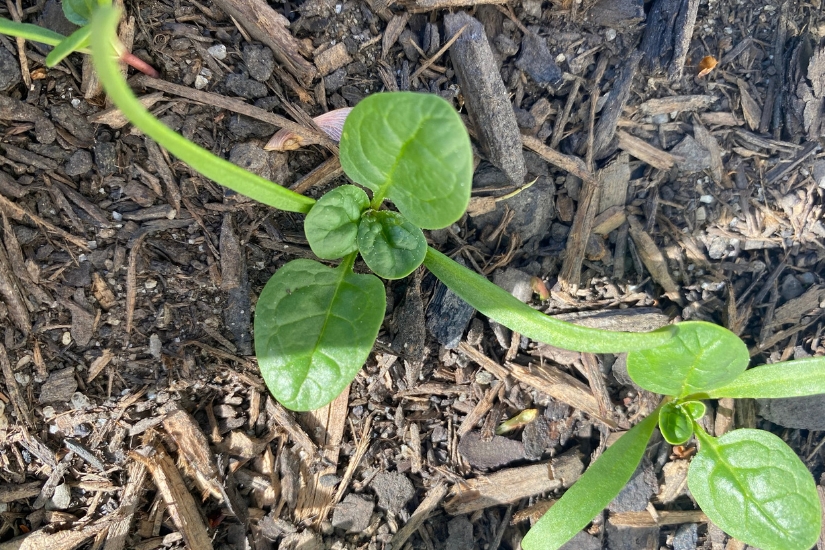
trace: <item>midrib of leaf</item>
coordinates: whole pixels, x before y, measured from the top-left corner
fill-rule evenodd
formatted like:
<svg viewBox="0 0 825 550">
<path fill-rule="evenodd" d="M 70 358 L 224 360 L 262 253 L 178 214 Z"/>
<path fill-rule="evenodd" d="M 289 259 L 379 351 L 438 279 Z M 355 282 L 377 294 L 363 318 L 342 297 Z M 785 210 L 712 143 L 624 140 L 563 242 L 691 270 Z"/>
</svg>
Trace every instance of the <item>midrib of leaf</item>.
<svg viewBox="0 0 825 550">
<path fill-rule="evenodd" d="M 318 353 L 325 355 L 335 363 L 338 364 L 338 362 L 327 355 L 321 350 L 319 350 L 319 344 L 322 340 L 332 314 L 332 309 L 345 278 L 349 271 L 349 268 L 354 260 L 354 253 L 344 260 L 335 270 L 338 275 L 338 280 L 335 286 L 335 290 L 329 304 L 324 316 L 324 321 L 318 336 L 316 339 L 309 357 L 309 363 L 305 373 L 301 378 L 301 386 L 307 380 L 315 354 Z M 339 375 L 340 373 L 340 364 L 339 366 Z"/>
<path fill-rule="evenodd" d="M 773 520 L 772 514 L 764 509 L 761 502 L 753 497 L 752 493 L 744 486 L 739 482 L 739 478 L 735 474 L 738 469 L 729 464 L 722 456 L 718 449 L 715 439 L 708 434 L 694 420 L 694 432 L 701 443 L 715 458 L 715 462 L 722 465 L 725 470 L 728 474 L 728 479 L 733 481 L 742 494 L 745 496 L 746 502 L 752 502 L 762 515 L 780 536 L 785 537 L 787 534 L 784 528 Z M 746 522 L 747 524 L 748 506 L 745 506 Z"/>
<path fill-rule="evenodd" d="M 426 122 L 434 117 L 430 115 L 421 119 L 417 127 L 409 139 L 403 140 L 397 156 L 392 166 L 388 172 L 388 176 L 385 184 L 373 199 L 373 207 L 377 206 L 375 202 L 377 198 L 381 200 L 386 196 L 390 189 L 396 183 L 394 175 L 405 155 L 407 149 L 416 139 L 418 135 L 422 130 Z M 395 132 L 394 126 L 389 123 L 389 127 Z M 380 201 L 377 203 L 380 205 Z"/>
<path fill-rule="evenodd" d="M 699 349 L 699 354 L 694 354 L 696 359 L 693 364 L 689 369 L 687 374 L 684 377 L 678 396 L 683 398 L 686 394 L 689 379 L 696 370 L 698 369 L 702 359 L 706 353 L 706 350 L 701 345 L 699 341 L 698 331 L 694 334 L 696 337 L 696 345 Z M 681 340 L 686 344 L 687 344 L 684 339 Z"/>
</svg>

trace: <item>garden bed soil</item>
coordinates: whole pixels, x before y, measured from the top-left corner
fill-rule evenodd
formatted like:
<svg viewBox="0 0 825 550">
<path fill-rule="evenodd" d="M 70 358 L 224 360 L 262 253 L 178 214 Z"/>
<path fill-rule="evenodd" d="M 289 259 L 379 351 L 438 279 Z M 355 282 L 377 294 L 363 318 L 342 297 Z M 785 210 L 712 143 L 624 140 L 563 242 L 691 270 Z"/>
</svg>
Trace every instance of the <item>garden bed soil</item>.
<svg viewBox="0 0 825 550">
<path fill-rule="evenodd" d="M 252 313 L 266 279 L 289 259 L 314 257 L 303 236 L 301 216 L 266 209 L 203 178 L 131 127 L 98 91 L 89 62 L 77 53 L 53 69 L 43 67 L 44 46 L 0 37 L 0 327 L 0 548 L 68 548 L 381 549 L 517 549 L 524 532 L 614 437 L 656 406 L 658 397 L 633 386 L 621 357 L 572 353 L 528 340 L 480 316 L 423 270 L 387 286 L 388 314 L 372 355 L 347 392 L 319 412 L 292 414 L 270 399 L 253 357 Z M 154 0 L 127 4 L 120 35 L 136 55 L 160 71 L 160 79 L 129 75 L 144 103 L 171 128 L 222 157 L 313 198 L 344 182 L 332 143 L 316 144 L 310 118 L 388 89 L 439 93 L 464 115 L 478 158 L 470 213 L 450 228 L 427 233 L 431 244 L 545 312 L 563 319 L 615 330 L 649 330 L 677 320 L 709 320 L 742 336 L 757 364 L 825 353 L 822 338 L 825 310 L 822 130 L 825 20 L 818 1 L 681 0 L 536 0 L 468 6 L 457 0 L 312 0 L 288 2 Z M 673 448 L 657 437 L 625 492 L 565 549 L 742 548 L 707 521 L 685 491 L 686 468 L 695 445 Z M 798 453 L 818 482 L 823 473 L 825 400 L 818 397 L 769 403 L 725 400 L 709 405 L 706 428 L 717 435 L 735 427 L 760 427 L 777 433 Z M 0 15 L 72 32 L 56 2 L 20 3 L 0 6 Z M 283 152 L 263 149 L 284 119 L 293 120 L 303 147 Z M 507 434 L 493 435 L 500 421 L 536 408 L 535 420 Z"/>
</svg>

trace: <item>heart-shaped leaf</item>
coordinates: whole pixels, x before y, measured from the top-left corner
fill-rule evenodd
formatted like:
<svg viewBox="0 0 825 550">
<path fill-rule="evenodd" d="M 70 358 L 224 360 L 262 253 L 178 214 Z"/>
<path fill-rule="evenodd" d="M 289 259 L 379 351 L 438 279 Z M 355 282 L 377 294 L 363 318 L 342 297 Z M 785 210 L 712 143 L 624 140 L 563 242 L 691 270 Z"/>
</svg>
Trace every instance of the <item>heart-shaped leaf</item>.
<svg viewBox="0 0 825 550">
<path fill-rule="evenodd" d="M 643 455 L 658 419 L 658 414 L 654 412 L 622 436 L 602 454 L 529 531 L 522 541 L 522 549 L 527 550 L 557 550 L 581 530 L 618 495 L 635 471 Z"/>
<path fill-rule="evenodd" d="M 661 433 L 667 442 L 673 445 L 680 445 L 685 443 L 694 433 L 693 420 L 697 420 L 703 416 L 705 411 L 705 404 L 696 401 L 679 404 L 671 402 L 666 404 L 660 409 L 659 416 L 659 425 Z"/>
<path fill-rule="evenodd" d="M 255 348 L 260 370 L 271 394 L 286 407 L 298 411 L 314 410 L 332 401 L 354 378 L 368 357 L 384 317 L 386 300 L 383 282 L 373 275 L 355 274 L 345 265 L 333 269 L 311 260 L 300 259 L 289 262 L 273 275 L 265 286 L 258 301 L 255 314 Z"/>
<path fill-rule="evenodd" d="M 427 248 L 427 243 L 422 231 L 398 213 L 389 211 L 371 211 L 364 212 L 358 231 L 358 248 L 366 264 L 375 274 L 386 279 L 399 279 L 407 276 L 423 262 Z"/>
<path fill-rule="evenodd" d="M 741 429 L 727 433 L 716 440 L 698 429 L 697 434 L 701 444 L 700 451 L 691 463 L 688 476 L 688 486 L 694 498 L 711 521 L 733 537 L 751 546 L 767 550 L 809 550 L 819 538 L 821 525 L 821 510 L 816 485 L 809 471 L 796 454 L 777 436 L 763 430 Z"/>
<path fill-rule="evenodd" d="M 703 391 L 707 391 L 730 382 L 746 369 L 750 359 L 747 347 L 736 335 L 724 328 L 707 322 L 688 321 L 676 325 L 676 334 L 670 341 L 658 347 L 630 352 L 627 357 L 627 366 L 630 377 L 641 387 L 652 392 L 679 397 Z"/>
<path fill-rule="evenodd" d="M 304 223 L 304 228 L 307 239 L 314 254 L 322 259 L 335 259 L 340 258 L 357 250 L 358 225 L 362 214 L 369 206 L 369 198 L 363 190 L 353 185 L 344 185 L 330 191 L 321 197 L 308 213 Z"/>
<path fill-rule="evenodd" d="M 458 220 L 466 209 L 469 201 L 472 178 L 472 154 L 468 135 L 459 116 L 451 105 L 437 95 L 408 92 L 373 94 L 361 101 L 346 118 L 340 142 L 340 160 L 345 173 L 354 181 L 372 190 L 379 200 L 386 197 L 392 200 L 400 212 L 417 227 L 435 229 L 446 227 Z"/>
</svg>

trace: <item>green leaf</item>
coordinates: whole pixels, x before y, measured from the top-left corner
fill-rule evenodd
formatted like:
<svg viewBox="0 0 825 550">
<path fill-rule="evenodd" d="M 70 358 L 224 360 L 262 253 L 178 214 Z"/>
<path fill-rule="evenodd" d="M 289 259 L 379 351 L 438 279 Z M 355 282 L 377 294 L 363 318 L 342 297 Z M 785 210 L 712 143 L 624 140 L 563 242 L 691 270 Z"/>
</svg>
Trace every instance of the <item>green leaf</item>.
<svg viewBox="0 0 825 550">
<path fill-rule="evenodd" d="M 90 42 L 91 30 L 91 26 L 86 25 L 77 30 L 68 37 L 55 46 L 45 59 L 46 66 L 50 68 L 55 66 L 66 57 L 72 53 L 87 48 Z"/>
<path fill-rule="evenodd" d="M 641 460 L 658 418 L 657 410 L 626 433 L 607 449 L 530 530 L 522 541 L 523 550 L 554 550 L 558 549 L 585 527 L 601 511 L 614 499 L 629 480 Z"/>
<path fill-rule="evenodd" d="M 700 450 L 691 463 L 688 475 L 688 486 L 693 496 L 710 520 L 731 536 L 751 546 L 766 550 L 809 550 L 816 542 L 820 534 L 821 522 L 820 504 L 815 483 L 810 473 L 799 458 L 780 438 L 766 431 L 746 429 L 732 431 L 717 439 L 706 434 L 699 428 L 696 432 L 701 444 Z"/>
<path fill-rule="evenodd" d="M 72 23 L 81 27 L 87 25 L 92 19 L 94 9 L 98 4 L 93 0 L 62 0 L 62 6 L 65 17 Z"/>
<path fill-rule="evenodd" d="M 358 227 L 362 214 L 369 206 L 369 199 L 366 193 L 358 187 L 351 185 L 344 185 L 330 191 L 320 198 L 308 213 L 304 223 L 304 230 L 310 246 L 317 257 L 324 259 L 337 259 L 356 251 L 358 247 L 357 243 Z"/>
<path fill-rule="evenodd" d="M 648 333 L 617 332 L 594 329 L 557 320 L 531 308 L 503 289 L 432 248 L 428 247 L 424 263 L 431 272 L 457 295 L 484 315 L 529 338 L 568 350 L 592 353 L 617 353 L 663 345 L 672 339 L 677 327 L 670 325 Z"/>
<path fill-rule="evenodd" d="M 298 411 L 314 410 L 332 401 L 354 378 L 368 357 L 384 317 L 386 300 L 383 283 L 375 275 L 353 274 L 347 261 L 334 270 L 312 260 L 301 259 L 290 262 L 275 273 L 265 286 L 258 301 L 255 314 L 255 348 L 260 370 L 271 394 L 286 407 Z"/>
<path fill-rule="evenodd" d="M 730 382 L 746 369 L 750 359 L 747 347 L 736 335 L 724 328 L 707 322 L 688 321 L 675 325 L 676 333 L 672 340 L 662 346 L 628 353 L 627 366 L 630 377 L 641 387 L 652 392 L 679 397 L 710 390 Z"/>
<path fill-rule="evenodd" d="M 374 191 L 373 207 L 377 208 L 384 197 L 391 199 L 402 214 L 416 226 L 427 229 L 437 229 L 449 226 L 462 216 L 469 202 L 473 168 L 470 141 L 461 119 L 452 106 L 437 95 L 408 92 L 374 94 L 364 99 L 349 114 L 344 125 L 340 142 L 340 160 L 345 173 L 354 181 Z"/>
<path fill-rule="evenodd" d="M 66 39 L 65 36 L 45 28 L 36 25 L 25 23 L 18 23 L 8 19 L 0 17 L 0 34 L 17 37 L 52 46 L 56 46 Z M 91 53 L 85 48 L 78 50 L 84 53 Z"/>
<path fill-rule="evenodd" d="M 93 61 L 100 80 L 109 98 L 133 124 L 163 147 L 204 176 L 226 187 L 251 198 L 263 204 L 294 212 L 307 213 L 315 203 L 314 199 L 298 194 L 239 167 L 215 155 L 178 134 L 154 117 L 136 98 L 121 74 L 116 60 L 119 56 L 115 48 L 118 41 L 115 31 L 120 15 L 120 11 L 108 5 L 102 5 L 95 10 L 92 25 L 92 39 Z"/>
<path fill-rule="evenodd" d="M 721 387 L 716 388 L 706 394 L 710 398 L 730 397 L 737 398 L 779 398 L 807 396 L 825 393 L 825 357 L 813 357 L 755 367 L 744 372 L 731 382 Z"/>
<path fill-rule="evenodd" d="M 363 214 L 358 231 L 358 248 L 368 267 L 377 275 L 386 279 L 399 279 L 407 276 L 423 262 L 427 248 L 427 243 L 422 231 L 396 212 L 370 210 Z"/>
<path fill-rule="evenodd" d="M 683 444 L 690 439 L 694 432 L 693 421 L 697 420 L 703 416 L 705 411 L 705 406 L 702 402 L 690 402 L 677 404 L 672 402 L 663 405 L 659 413 L 659 425 L 661 433 L 667 442 L 673 445 L 679 445 Z"/>
</svg>

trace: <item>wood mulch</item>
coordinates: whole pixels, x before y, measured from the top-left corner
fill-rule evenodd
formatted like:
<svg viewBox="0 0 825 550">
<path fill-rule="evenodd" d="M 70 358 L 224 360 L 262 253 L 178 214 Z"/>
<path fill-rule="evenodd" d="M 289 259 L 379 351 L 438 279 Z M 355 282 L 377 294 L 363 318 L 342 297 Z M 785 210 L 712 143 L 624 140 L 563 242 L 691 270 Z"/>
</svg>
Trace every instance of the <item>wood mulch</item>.
<svg viewBox="0 0 825 550">
<path fill-rule="evenodd" d="M 371 358 L 346 392 L 324 409 L 296 415 L 270 398 L 253 357 L 252 311 L 267 278 L 287 260 L 312 257 L 298 216 L 270 210 L 207 181 L 132 128 L 103 98 L 88 61 L 76 54 L 52 70 L 42 65 L 48 50 L 35 43 L 0 38 L 0 141 L 0 549 L 198 549 L 518 549 L 524 533 L 603 450 L 657 404 L 657 397 L 634 386 L 620 356 L 580 354 L 533 342 L 478 315 L 423 269 L 387 287 L 388 315 Z M 271 180 L 315 197 L 344 181 L 335 144 L 312 119 L 386 89 L 438 93 L 459 109 L 473 138 L 478 163 L 469 214 L 451 228 L 427 233 L 432 244 L 548 314 L 564 320 L 614 330 L 651 330 L 677 320 L 707 320 L 724 325 L 745 339 L 756 364 L 822 354 L 825 308 L 825 159 L 819 144 L 825 130 L 825 21 L 818 1 L 753 0 L 519 0 L 355 0 L 266 3 L 262 0 L 158 1 L 127 5 L 121 39 L 140 58 L 159 69 L 162 78 L 129 75 L 146 108 L 187 138 Z M 627 489 L 570 544 L 569 549 L 745 548 L 710 524 L 685 492 L 691 446 L 673 448 L 657 438 Z M 746 400 L 723 400 L 708 407 L 707 428 L 717 435 L 739 426 L 771 429 L 795 448 L 818 482 L 824 470 L 825 399 L 780 409 Z M 0 14 L 71 33 L 55 1 L 18 2 L 0 6 Z M 296 150 L 264 150 L 279 127 L 289 131 Z M 522 414 L 525 422 L 498 434 L 501 422 Z"/>
</svg>

